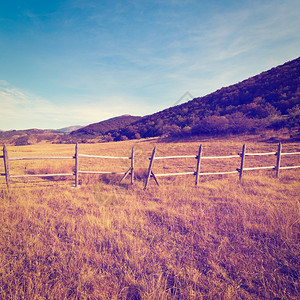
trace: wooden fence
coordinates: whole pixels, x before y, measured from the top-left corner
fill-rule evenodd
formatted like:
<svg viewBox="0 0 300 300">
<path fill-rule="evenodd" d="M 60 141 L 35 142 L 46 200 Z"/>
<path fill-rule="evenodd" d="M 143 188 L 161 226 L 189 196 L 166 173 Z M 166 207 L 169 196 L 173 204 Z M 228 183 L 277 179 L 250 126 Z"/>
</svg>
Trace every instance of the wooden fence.
<svg viewBox="0 0 300 300">
<path fill-rule="evenodd" d="M 280 143 L 276 152 L 256 153 L 247 153 L 245 144 L 243 145 L 242 152 L 235 155 L 221 156 L 216 156 L 206 157 L 202 156 L 203 148 L 201 144 L 199 148 L 198 155 L 188 155 L 170 156 L 166 156 L 156 157 L 156 148 L 155 146 L 149 159 L 150 161 L 145 184 L 144 189 L 146 190 L 150 180 L 152 177 L 158 186 L 159 184 L 157 178 L 160 177 L 165 177 L 187 175 L 191 175 L 195 176 L 195 185 L 197 186 L 199 183 L 199 176 L 215 175 L 239 174 L 239 179 L 241 180 L 243 176 L 244 171 L 257 170 L 268 169 L 272 169 L 276 171 L 276 177 L 279 177 L 280 170 L 287 169 L 291 169 L 300 168 L 300 166 L 289 166 L 281 167 L 281 160 L 282 156 L 291 155 L 295 155 L 300 154 L 300 152 L 282 153 L 282 144 Z M 197 160 L 194 172 L 163 173 L 155 174 L 153 171 L 154 160 L 178 159 L 182 159 L 184 158 L 193 158 Z M 229 159 L 233 158 L 241 158 L 240 167 L 235 169 L 235 170 L 223 172 L 201 172 L 201 164 L 202 160 Z M 245 168 L 245 162 L 247 156 L 265 156 L 268 155 L 276 155 L 276 160 L 274 165 L 270 166 L 251 167 Z"/>
<path fill-rule="evenodd" d="M 276 152 L 254 153 L 250 153 L 246 152 L 246 145 L 244 144 L 241 152 L 234 155 L 220 156 L 202 156 L 204 146 L 200 145 L 197 155 L 186 155 L 166 156 L 156 157 L 156 147 L 153 149 L 147 174 L 144 189 L 147 189 L 150 180 L 152 177 L 158 186 L 159 184 L 157 178 L 160 177 L 165 177 L 187 175 L 191 175 L 195 176 L 195 185 L 198 186 L 200 176 L 216 175 L 239 174 L 239 179 L 241 180 L 245 171 L 268 169 L 276 171 L 276 177 L 279 177 L 280 170 L 300 168 L 300 166 L 281 166 L 281 158 L 284 156 L 300 154 L 300 152 L 292 152 L 282 153 L 282 144 L 279 144 Z M 118 174 L 123 175 L 120 181 L 120 184 L 129 174 L 131 178 L 131 184 L 134 184 L 134 171 L 135 167 L 134 162 L 134 148 L 132 148 L 131 155 L 132 156 L 126 157 L 105 156 L 84 154 L 79 153 L 79 148 L 76 143 L 74 156 L 48 157 L 9 157 L 6 145 L 3 146 L 3 156 L 0 156 L 4 162 L 4 173 L 0 174 L 1 176 L 5 176 L 7 188 L 10 188 L 11 178 L 41 177 L 70 176 L 74 176 L 75 187 L 78 187 L 79 183 L 79 175 L 90 174 Z M 10 163 L 14 161 L 25 160 L 67 160 L 73 158 L 75 167 L 73 173 L 45 174 L 32 174 L 16 175 L 10 174 Z M 80 170 L 79 166 L 80 164 L 79 158 L 106 159 L 129 160 L 131 161 L 129 168 L 126 172 L 106 171 L 100 171 Z M 160 160 L 177 159 L 182 159 L 184 158 L 192 158 L 196 159 L 196 163 L 194 167 L 192 167 L 195 171 L 171 173 L 154 173 L 153 170 L 154 161 Z M 219 160 L 232 159 L 235 158 L 240 158 L 240 167 L 230 171 L 210 172 L 201 172 L 201 164 L 203 160 Z M 245 167 L 246 158 L 251 156 L 276 156 L 276 160 L 273 166 Z"/>
<path fill-rule="evenodd" d="M 75 183 L 75 187 L 78 187 L 79 183 L 79 174 L 120 174 L 124 176 L 120 179 L 120 184 L 129 174 L 131 177 L 131 184 L 135 183 L 134 182 L 134 148 L 132 148 L 131 156 L 129 157 L 100 156 L 96 155 L 80 154 L 78 144 L 75 144 L 75 152 L 74 156 L 60 157 L 9 157 L 6 145 L 3 146 L 3 156 L 0 156 L 0 158 L 3 158 L 4 164 L 4 171 L 6 172 L 0 174 L 1 176 L 5 176 L 8 189 L 10 188 L 11 179 L 14 178 L 42 177 L 68 176 L 74 176 Z M 74 173 L 66 173 L 44 174 L 34 174 L 14 175 L 10 174 L 10 162 L 24 160 L 66 160 L 69 159 L 74 159 L 75 163 Z M 131 160 L 130 168 L 125 172 L 105 171 L 97 171 L 79 170 L 79 157 L 85 158 L 112 159 L 127 160 Z"/>
</svg>

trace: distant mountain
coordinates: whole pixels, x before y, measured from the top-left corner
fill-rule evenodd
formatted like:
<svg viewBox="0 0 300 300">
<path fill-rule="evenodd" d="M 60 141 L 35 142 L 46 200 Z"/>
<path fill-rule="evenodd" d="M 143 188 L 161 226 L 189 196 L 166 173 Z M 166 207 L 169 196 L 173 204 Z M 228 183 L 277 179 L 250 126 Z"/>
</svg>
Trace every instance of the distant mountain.
<svg viewBox="0 0 300 300">
<path fill-rule="evenodd" d="M 141 119 L 141 117 L 137 116 L 125 115 L 121 115 L 123 116 L 116 117 L 103 121 L 96 123 L 91 124 L 87 126 L 71 132 L 71 136 L 76 137 L 83 137 L 92 138 L 96 136 L 100 136 L 105 134 L 107 132 L 113 130 L 120 130 L 126 126 L 127 125 L 137 121 Z"/>
<path fill-rule="evenodd" d="M 48 131 L 50 130 L 32 129 L 29 129 L 25 130 L 19 130 L 1 131 L 0 134 L 0 144 L 7 144 L 19 146 L 35 144 L 43 141 L 55 143 L 60 141 L 63 138 L 64 134 L 56 132 L 55 133 Z"/>
<path fill-rule="evenodd" d="M 119 140 L 152 137 L 165 135 L 170 136 L 202 135 L 216 135 L 228 133 L 245 133 L 258 132 L 267 128 L 279 129 L 285 127 L 295 130 L 299 133 L 300 123 L 300 57 L 294 60 L 233 85 L 220 89 L 215 92 L 203 97 L 196 98 L 184 104 L 169 108 L 151 115 L 142 118 L 121 129 L 110 130 L 107 134 L 115 140 Z"/>
<path fill-rule="evenodd" d="M 86 142 L 88 139 L 93 141 L 96 137 L 98 141 L 102 141 L 105 139 L 102 138 L 103 134 L 110 130 L 118 130 L 125 127 L 127 125 L 140 119 L 141 117 L 126 115 L 117 117 L 97 123 L 89 125 L 85 127 L 79 126 L 72 126 L 56 130 L 48 130 L 34 129 L 20 130 L 0 131 L 0 144 L 7 144 L 19 146 L 24 145 L 30 145 L 42 142 L 49 143 L 67 143 Z M 110 141 L 113 139 L 109 136 L 104 141 Z"/>
<path fill-rule="evenodd" d="M 55 130 L 55 132 L 66 133 L 70 133 L 84 127 L 85 126 L 75 125 L 73 126 L 71 126 Z"/>
<path fill-rule="evenodd" d="M 41 134 L 45 132 L 44 130 L 36 129 L 28 129 L 26 130 L 19 130 L 1 131 L 0 134 L 0 139 L 9 139 L 15 136 L 19 136 L 35 134 Z"/>
</svg>

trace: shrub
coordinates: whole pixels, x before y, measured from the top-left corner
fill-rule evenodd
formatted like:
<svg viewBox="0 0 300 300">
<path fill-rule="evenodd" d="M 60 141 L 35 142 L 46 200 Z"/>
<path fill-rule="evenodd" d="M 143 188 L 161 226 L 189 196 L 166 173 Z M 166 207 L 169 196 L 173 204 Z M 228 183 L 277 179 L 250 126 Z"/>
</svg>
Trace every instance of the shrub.
<svg viewBox="0 0 300 300">
<path fill-rule="evenodd" d="M 181 134 L 181 128 L 178 126 L 174 124 L 172 125 L 167 125 L 163 127 L 163 134 L 169 136 L 180 136 Z"/>
<path fill-rule="evenodd" d="M 214 116 L 209 116 L 204 118 L 200 121 L 198 125 L 192 128 L 192 133 L 195 134 L 214 134 L 212 135 L 225 133 L 229 127 L 229 122 L 226 117 L 222 116 L 216 116 L 212 115 Z"/>
<path fill-rule="evenodd" d="M 121 135 L 120 137 L 120 141 L 124 141 L 128 140 L 128 137 L 124 135 Z"/>
<path fill-rule="evenodd" d="M 254 120 L 247 117 L 241 112 L 237 112 L 230 115 L 227 115 L 226 117 L 229 123 L 229 131 L 233 133 L 243 133 L 248 132 L 252 130 L 254 125 Z"/>
</svg>

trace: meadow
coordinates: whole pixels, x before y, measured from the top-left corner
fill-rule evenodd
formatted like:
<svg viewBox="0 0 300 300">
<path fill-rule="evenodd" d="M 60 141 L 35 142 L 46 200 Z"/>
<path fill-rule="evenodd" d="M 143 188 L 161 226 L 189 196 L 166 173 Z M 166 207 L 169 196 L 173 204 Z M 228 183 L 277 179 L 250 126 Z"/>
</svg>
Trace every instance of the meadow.
<svg viewBox="0 0 300 300">
<path fill-rule="evenodd" d="M 10 191 L 6 189 L 4 177 L 0 177 L 0 299 L 300 299 L 299 275 L 300 229 L 299 208 L 300 170 L 282 170 L 279 178 L 275 178 L 275 171 L 246 171 L 241 182 L 236 175 L 216 176 L 201 176 L 199 187 L 194 186 L 194 176 L 159 178 L 159 188 L 152 179 L 147 190 L 143 190 L 149 160 L 153 147 L 157 144 L 157 155 L 196 155 L 201 142 L 205 156 L 235 154 L 241 151 L 243 143 L 247 143 L 247 149 L 252 152 L 268 152 L 277 150 L 277 143 L 259 142 L 252 136 L 224 138 L 166 142 L 155 139 L 94 144 L 79 144 L 81 153 L 97 155 L 129 156 L 133 145 L 136 153 L 136 180 L 133 186 L 128 178 L 121 184 L 119 175 L 80 175 L 80 188 L 74 188 L 74 178 L 35 178 L 13 179 Z M 74 161 L 14 161 L 11 165 L 11 174 L 26 174 L 72 172 Z M 74 145 L 39 144 L 19 147 L 8 147 L 10 156 L 74 156 Z M 126 171 L 130 163 L 126 161 L 99 160 L 80 158 L 80 168 L 85 170 Z M 196 159 L 157 161 L 154 166 L 155 172 L 174 172 L 195 169 Z M 238 159 L 222 164 L 218 161 L 203 162 L 202 171 L 234 170 L 240 164 Z M 246 160 L 246 166 L 275 164 L 276 156 Z M 299 151 L 300 144 L 293 142 L 283 144 L 283 152 Z M 283 158 L 282 165 L 299 165 L 299 156 Z M 3 165 L 0 159 L 0 173 L 3 173 Z"/>
</svg>

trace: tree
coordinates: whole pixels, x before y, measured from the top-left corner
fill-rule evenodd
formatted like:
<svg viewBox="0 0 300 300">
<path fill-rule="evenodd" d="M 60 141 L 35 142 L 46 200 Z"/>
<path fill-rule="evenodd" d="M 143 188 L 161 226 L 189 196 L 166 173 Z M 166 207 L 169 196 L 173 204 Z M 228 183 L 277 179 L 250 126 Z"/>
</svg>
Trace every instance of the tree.
<svg viewBox="0 0 300 300">
<path fill-rule="evenodd" d="M 300 105 L 297 105 L 292 108 L 288 110 L 288 126 L 290 129 L 295 128 L 300 134 Z"/>
<path fill-rule="evenodd" d="M 204 118 L 200 121 L 198 125 L 192 128 L 192 133 L 195 134 L 210 134 L 214 135 L 219 134 L 224 134 L 227 130 L 229 126 L 229 122 L 225 116 L 216 116 L 212 115 L 214 116 L 209 116 Z"/>
<path fill-rule="evenodd" d="M 243 133 L 251 131 L 254 125 L 254 120 L 247 117 L 241 112 L 237 112 L 226 116 L 227 119 L 229 123 L 229 127 L 228 128 L 230 132 L 235 133 Z"/>
<path fill-rule="evenodd" d="M 174 124 L 172 125 L 165 125 L 163 128 L 163 134 L 169 136 L 180 136 L 181 134 L 181 128 L 178 126 Z"/>
</svg>

